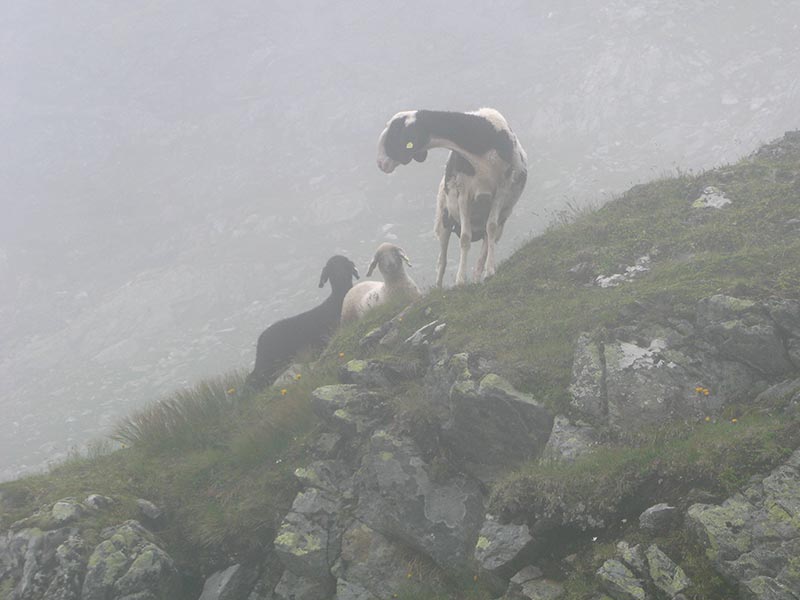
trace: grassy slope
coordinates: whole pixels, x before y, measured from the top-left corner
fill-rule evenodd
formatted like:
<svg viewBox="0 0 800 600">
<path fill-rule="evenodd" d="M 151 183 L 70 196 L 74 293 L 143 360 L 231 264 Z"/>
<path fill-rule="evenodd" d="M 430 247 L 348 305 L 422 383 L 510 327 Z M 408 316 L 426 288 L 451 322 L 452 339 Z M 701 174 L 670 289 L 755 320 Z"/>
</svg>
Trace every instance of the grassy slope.
<svg viewBox="0 0 800 600">
<path fill-rule="evenodd" d="M 446 343 L 451 350 L 481 351 L 496 358 L 503 374 L 559 411 L 565 408 L 574 342 L 580 332 L 615 327 L 633 316 L 658 321 L 667 315 L 692 316 L 697 299 L 718 292 L 752 298 L 800 296 L 800 234 L 788 232 L 787 220 L 800 217 L 800 147 L 775 159 L 759 155 L 735 165 L 696 175 L 680 175 L 637 187 L 597 211 L 574 215 L 574 222 L 557 226 L 527 244 L 502 265 L 496 277 L 484 284 L 431 292 L 408 315 L 401 326 L 408 335 L 430 319 L 424 312 L 428 307 L 448 324 Z M 41 506 L 67 496 L 83 497 L 93 491 L 122 499 L 103 523 L 94 523 L 93 528 L 136 515 L 134 498 L 145 497 L 165 506 L 172 518 L 163 536 L 173 554 L 187 567 L 250 553 L 267 543 L 296 492 L 291 472 L 307 461 L 305 446 L 312 439 L 316 424 L 307 400 L 314 386 L 334 382 L 337 364 L 360 355 L 356 340 L 392 312 L 388 308 L 365 322 L 341 331 L 315 370 L 282 391 L 272 390 L 254 398 L 228 392 L 241 384 L 241 376 L 232 376 L 172 398 L 171 402 L 138 414 L 119 430 L 132 446 L 111 454 L 73 460 L 47 474 L 0 485 L 10 507 L 0 517 L 3 527 Z M 580 262 L 591 262 L 607 275 L 649 253 L 653 258 L 652 272 L 633 282 L 610 290 L 581 284 L 570 278 L 569 269 Z M 559 482 L 574 475 L 528 467 L 510 476 L 495 493 L 494 502 L 512 503 L 533 483 L 546 480 L 562 494 Z M 707 184 L 719 186 L 734 203 L 721 210 L 690 208 Z M 702 443 L 704 432 L 685 434 L 647 451 L 655 455 L 672 452 L 668 444 L 694 444 L 700 458 L 720 443 Z M 780 425 L 762 420 L 753 423 L 753 435 L 773 436 Z M 620 460 L 603 463 L 633 469 L 621 450 Z M 753 464 L 738 473 L 745 478 Z M 601 472 L 616 478 L 611 468 Z M 697 443 L 685 439 L 698 434 Z M 708 477 L 731 476 L 713 472 Z"/>
</svg>

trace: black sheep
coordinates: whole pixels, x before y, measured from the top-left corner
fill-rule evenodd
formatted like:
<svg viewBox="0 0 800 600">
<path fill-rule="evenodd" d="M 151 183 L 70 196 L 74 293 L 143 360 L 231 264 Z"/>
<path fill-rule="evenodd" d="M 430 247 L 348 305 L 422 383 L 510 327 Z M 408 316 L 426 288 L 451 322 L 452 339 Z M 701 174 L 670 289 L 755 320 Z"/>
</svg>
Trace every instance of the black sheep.
<svg viewBox="0 0 800 600">
<path fill-rule="evenodd" d="M 353 277 L 359 279 L 359 274 L 353 262 L 343 256 L 337 255 L 329 259 L 322 272 L 319 284 L 320 289 L 330 280 L 332 291 L 330 296 L 318 306 L 306 312 L 275 322 L 262 332 L 258 340 L 254 371 L 247 377 L 246 386 L 251 389 L 258 390 L 272 383 L 300 352 L 308 349 L 321 348 L 326 342 L 339 324 L 343 299 L 353 283 Z"/>
</svg>

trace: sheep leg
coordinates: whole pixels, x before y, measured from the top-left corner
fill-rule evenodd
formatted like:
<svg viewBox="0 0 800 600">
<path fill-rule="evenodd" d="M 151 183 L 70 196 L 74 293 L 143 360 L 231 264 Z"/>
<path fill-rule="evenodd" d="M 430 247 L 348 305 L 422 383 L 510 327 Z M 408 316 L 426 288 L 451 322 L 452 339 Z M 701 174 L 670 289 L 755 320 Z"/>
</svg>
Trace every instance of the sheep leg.
<svg viewBox="0 0 800 600">
<path fill-rule="evenodd" d="M 495 246 L 502 233 L 503 226 L 499 224 L 499 216 L 500 208 L 499 203 L 495 203 L 492 207 L 487 221 L 486 228 L 485 239 L 487 251 L 486 262 L 486 278 L 491 277 L 496 273 L 495 250 Z"/>
<path fill-rule="evenodd" d="M 472 237 L 470 213 L 470 202 L 468 198 L 466 202 L 461 201 L 459 206 L 461 231 L 460 240 L 460 253 L 459 266 L 456 278 L 456 285 L 462 285 L 466 283 L 467 263 L 467 259 Z"/>
<path fill-rule="evenodd" d="M 484 236 L 481 250 L 473 272 L 475 282 L 480 282 L 483 274 L 486 262 L 488 250 L 488 236 Z"/>
<path fill-rule="evenodd" d="M 442 226 L 437 226 L 437 230 L 436 233 L 440 243 L 440 251 L 437 264 L 437 286 L 442 287 L 443 278 L 446 269 L 448 248 L 451 230 Z"/>
</svg>

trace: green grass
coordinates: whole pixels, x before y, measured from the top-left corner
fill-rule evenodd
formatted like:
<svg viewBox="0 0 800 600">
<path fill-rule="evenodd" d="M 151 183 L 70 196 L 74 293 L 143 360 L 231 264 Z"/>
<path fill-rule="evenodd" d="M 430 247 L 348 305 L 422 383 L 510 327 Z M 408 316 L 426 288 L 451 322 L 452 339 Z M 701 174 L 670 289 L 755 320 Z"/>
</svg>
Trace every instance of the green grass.
<svg viewBox="0 0 800 600">
<path fill-rule="evenodd" d="M 669 318 L 693 318 L 697 300 L 718 292 L 755 299 L 800 296 L 800 234 L 788 232 L 787 221 L 800 217 L 800 152 L 796 148 L 770 160 L 759 155 L 734 165 L 696 175 L 681 175 L 636 187 L 596 211 L 578 210 L 521 248 L 501 265 L 496 276 L 483 284 L 433 291 L 416 303 L 398 324 L 400 341 L 436 317 L 447 323 L 445 343 L 451 352 L 478 351 L 493 358 L 501 374 L 560 413 L 566 411 L 574 343 L 581 332 L 601 333 L 632 320 L 660 323 Z M 121 421 L 114 436 L 126 448 L 73 459 L 47 473 L 0 485 L 4 498 L 0 520 L 2 528 L 61 498 L 99 492 L 120 500 L 100 519 L 85 523 L 95 534 L 105 525 L 136 516 L 135 498 L 145 497 L 163 506 L 169 514 L 168 529 L 160 533 L 171 552 L 188 571 L 224 563 L 231 556 L 250 556 L 268 543 L 296 493 L 293 470 L 308 463 L 308 446 L 319 426 L 310 409 L 310 391 L 317 386 L 336 382 L 338 367 L 351 358 L 374 358 L 399 353 L 413 360 L 415 352 L 396 346 L 362 349 L 358 342 L 368 331 L 400 312 L 396 304 L 375 310 L 367 320 L 342 328 L 318 362 L 289 387 L 256 395 L 240 394 L 242 374 L 232 374 L 171 395 Z M 661 479 L 667 492 L 678 495 L 692 482 L 727 494 L 743 485 L 752 473 L 769 469 L 800 443 L 789 424 L 771 416 L 743 416 L 737 424 L 721 423 L 663 431 L 651 438 L 631 436 L 571 466 L 534 463 L 507 475 L 492 492 L 492 510 L 518 513 L 555 507 L 559 498 L 579 499 L 602 513 L 641 505 L 648 496 L 648 485 Z M 645 254 L 652 256 L 651 272 L 618 288 L 603 289 L 572 279 L 570 268 L 587 262 L 600 274 L 611 274 Z M 412 384 L 399 389 L 391 404 L 409 429 L 435 428 L 441 416 L 431 413 L 423 390 Z M 721 210 L 690 208 L 707 185 L 719 186 L 734 203 Z M 409 597 L 436 599 L 445 593 L 480 598 L 481 591 L 421 590 L 428 583 L 420 581 Z M 578 591 L 586 582 L 578 572 L 568 583 Z"/>
</svg>

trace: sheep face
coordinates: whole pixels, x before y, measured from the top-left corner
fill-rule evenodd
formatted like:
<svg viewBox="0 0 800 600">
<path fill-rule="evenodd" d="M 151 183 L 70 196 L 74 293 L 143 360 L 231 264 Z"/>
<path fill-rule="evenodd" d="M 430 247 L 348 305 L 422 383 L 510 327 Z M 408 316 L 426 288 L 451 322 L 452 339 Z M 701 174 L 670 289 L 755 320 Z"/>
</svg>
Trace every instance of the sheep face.
<svg viewBox="0 0 800 600">
<path fill-rule="evenodd" d="M 333 289 L 345 291 L 351 289 L 353 277 L 358 280 L 361 277 L 354 263 L 349 259 L 340 255 L 335 255 L 329 259 L 322 271 L 320 278 L 319 287 L 322 288 L 329 280 Z"/>
<path fill-rule="evenodd" d="M 402 248 L 390 243 L 383 243 L 377 250 L 367 272 L 367 276 L 371 276 L 375 268 L 378 267 L 384 277 L 397 274 L 403 271 L 403 263 L 411 266 L 410 261 Z"/>
<path fill-rule="evenodd" d="M 427 157 L 427 146 L 430 141 L 430 135 L 417 120 L 417 111 L 405 111 L 396 114 L 387 124 L 379 139 L 377 164 L 380 169 L 386 173 L 390 173 L 400 164 L 407 165 L 412 159 L 422 163 Z"/>
</svg>

